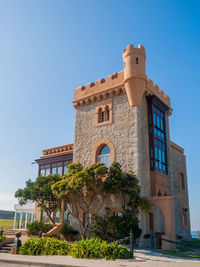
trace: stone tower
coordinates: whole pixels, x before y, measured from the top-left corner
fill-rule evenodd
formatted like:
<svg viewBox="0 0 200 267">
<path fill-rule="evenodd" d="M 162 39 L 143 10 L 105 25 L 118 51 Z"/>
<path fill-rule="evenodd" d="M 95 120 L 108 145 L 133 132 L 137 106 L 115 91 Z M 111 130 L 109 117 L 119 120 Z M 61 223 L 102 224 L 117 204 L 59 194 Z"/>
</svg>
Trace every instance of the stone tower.
<svg viewBox="0 0 200 267">
<path fill-rule="evenodd" d="M 187 239 L 190 235 L 189 204 L 188 199 L 186 165 L 185 160 L 184 149 L 170 141 L 169 126 L 169 117 L 172 113 L 170 99 L 151 79 L 146 76 L 145 66 L 146 56 L 144 47 L 139 44 L 137 48 L 130 44 L 123 52 L 124 70 L 118 73 L 113 74 L 104 79 L 99 80 L 80 87 L 76 89 L 73 104 L 76 109 L 76 114 L 74 140 L 73 161 L 77 161 L 86 166 L 96 162 L 101 162 L 101 151 L 105 146 L 109 151 L 109 164 L 115 161 L 119 162 L 124 171 L 133 171 L 138 178 L 141 186 L 141 195 L 146 198 L 152 206 L 150 214 L 140 214 L 140 225 L 144 235 L 153 232 L 159 237 L 164 234 L 166 239 L 175 240 L 179 235 Z M 120 212 L 120 203 L 116 198 L 110 198 L 106 204 L 114 212 Z M 94 203 L 93 213 L 97 207 L 98 203 Z"/>
</svg>

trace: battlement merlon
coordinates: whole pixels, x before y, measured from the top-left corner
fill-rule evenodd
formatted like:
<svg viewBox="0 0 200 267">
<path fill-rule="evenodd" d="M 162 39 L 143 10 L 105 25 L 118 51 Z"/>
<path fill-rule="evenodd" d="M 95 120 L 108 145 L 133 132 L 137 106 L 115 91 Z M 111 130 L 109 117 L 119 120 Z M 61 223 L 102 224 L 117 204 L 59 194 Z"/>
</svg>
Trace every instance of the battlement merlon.
<svg viewBox="0 0 200 267">
<path fill-rule="evenodd" d="M 124 73 L 122 70 L 121 72 L 113 74 L 105 79 L 101 79 L 93 83 L 88 84 L 85 86 L 78 87 L 75 91 L 75 94 L 73 102 L 74 107 L 76 108 L 80 105 L 88 104 L 92 102 L 94 103 L 95 102 L 99 100 L 107 98 L 110 96 L 111 97 L 116 93 L 117 95 L 119 91 L 120 91 L 125 93 L 125 89 L 123 83 L 124 77 Z M 145 94 L 148 95 L 155 95 L 166 105 L 171 109 L 170 100 L 170 98 L 154 83 L 151 79 L 147 77 L 146 82 L 146 89 Z"/>
<path fill-rule="evenodd" d="M 140 106 L 141 97 L 145 94 L 146 95 L 156 95 L 163 103 L 169 107 L 170 111 L 172 110 L 170 104 L 170 99 L 151 79 L 146 76 L 145 69 L 145 60 L 146 56 L 144 47 L 138 44 L 138 48 L 134 48 L 133 45 L 129 45 L 123 52 L 124 68 L 121 72 L 112 74 L 105 79 L 101 79 L 95 82 L 90 83 L 85 86 L 78 87 L 75 91 L 74 99 L 73 104 L 75 108 L 92 103 L 106 99 L 109 97 L 113 97 L 115 94 L 118 95 L 122 92 L 127 94 L 128 99 L 130 106 Z"/>
</svg>

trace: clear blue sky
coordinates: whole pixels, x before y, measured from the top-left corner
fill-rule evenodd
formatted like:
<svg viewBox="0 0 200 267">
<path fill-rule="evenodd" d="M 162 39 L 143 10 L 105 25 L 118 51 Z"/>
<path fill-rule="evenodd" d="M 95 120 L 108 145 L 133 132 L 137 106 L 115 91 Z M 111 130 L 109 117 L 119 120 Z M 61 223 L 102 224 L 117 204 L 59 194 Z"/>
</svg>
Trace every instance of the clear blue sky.
<svg viewBox="0 0 200 267">
<path fill-rule="evenodd" d="M 77 1 L 57 0 L 17 0 L 0 0 L 0 130 L 0 164 L 1 169 L 0 178 L 0 209 L 13 209 L 13 195 L 17 188 L 25 186 L 25 181 L 29 178 L 34 179 L 37 175 L 37 166 L 31 164 L 35 159 L 40 157 L 42 149 L 65 144 L 73 142 L 73 135 L 75 111 L 71 104 L 75 88 L 111 74 L 122 69 L 122 51 L 129 43 L 140 44 L 146 46 L 147 60 L 147 75 L 161 87 L 171 98 L 173 114 L 170 118 L 171 139 L 186 149 L 187 161 L 191 215 L 193 229 L 200 229 L 200 176 L 199 172 L 200 158 L 200 133 L 200 89 L 199 85 L 200 69 L 200 1 L 152 0 L 129 1 L 123 0 L 83 0 Z"/>
</svg>

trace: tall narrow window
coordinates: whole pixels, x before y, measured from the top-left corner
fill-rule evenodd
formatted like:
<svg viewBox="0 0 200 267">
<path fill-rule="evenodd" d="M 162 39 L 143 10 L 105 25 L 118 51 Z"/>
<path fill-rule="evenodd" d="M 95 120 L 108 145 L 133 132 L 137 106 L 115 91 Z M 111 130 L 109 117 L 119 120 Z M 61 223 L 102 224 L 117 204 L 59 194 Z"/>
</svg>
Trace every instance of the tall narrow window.
<svg viewBox="0 0 200 267">
<path fill-rule="evenodd" d="M 63 164 L 62 162 L 57 162 L 57 173 L 61 176 L 62 176 Z"/>
<path fill-rule="evenodd" d="M 166 129 L 165 112 L 166 112 L 168 108 L 159 100 L 154 96 L 152 97 L 148 97 L 147 99 L 148 103 L 149 119 L 149 128 L 150 158 L 150 162 L 151 170 L 155 170 L 160 172 L 164 174 L 168 174 L 167 150 L 167 134 Z"/>
<path fill-rule="evenodd" d="M 50 164 L 47 164 L 46 167 L 46 176 L 50 175 Z"/>
<path fill-rule="evenodd" d="M 98 121 L 99 123 L 104 122 L 105 116 L 103 115 L 105 115 L 103 110 L 101 109 L 103 108 L 99 108 L 98 113 Z"/>
<path fill-rule="evenodd" d="M 188 209 L 184 208 L 182 210 L 182 220 L 183 226 L 187 226 L 188 222 Z"/>
<path fill-rule="evenodd" d="M 185 181 L 184 174 L 183 173 L 179 173 L 180 177 L 179 176 L 180 180 L 180 188 L 181 190 L 185 190 Z"/>
<path fill-rule="evenodd" d="M 52 166 L 52 174 L 56 174 L 57 172 L 57 167 L 56 163 L 53 163 Z"/>
<path fill-rule="evenodd" d="M 153 123 L 154 135 L 154 139 L 155 159 L 155 169 L 165 174 L 167 174 L 167 170 L 166 151 L 166 138 L 165 119 L 165 114 L 158 108 L 154 105 L 153 106 Z"/>
<path fill-rule="evenodd" d="M 40 174 L 41 176 L 45 176 L 46 165 L 41 165 L 40 168 Z"/>
<path fill-rule="evenodd" d="M 105 111 L 105 120 L 108 121 L 109 121 L 109 108 L 110 107 L 106 106 Z"/>
<path fill-rule="evenodd" d="M 101 118 L 100 122 L 104 122 L 104 116 L 105 118 L 104 114 L 105 115 L 103 111 L 101 111 L 100 118 Z"/>
<path fill-rule="evenodd" d="M 137 65 L 139 61 L 137 57 L 136 59 L 136 63 Z"/>
<path fill-rule="evenodd" d="M 99 163 L 103 163 L 108 167 L 110 167 L 110 148 L 108 146 L 104 146 L 103 149 L 102 147 L 98 155 L 98 161 Z"/>
</svg>

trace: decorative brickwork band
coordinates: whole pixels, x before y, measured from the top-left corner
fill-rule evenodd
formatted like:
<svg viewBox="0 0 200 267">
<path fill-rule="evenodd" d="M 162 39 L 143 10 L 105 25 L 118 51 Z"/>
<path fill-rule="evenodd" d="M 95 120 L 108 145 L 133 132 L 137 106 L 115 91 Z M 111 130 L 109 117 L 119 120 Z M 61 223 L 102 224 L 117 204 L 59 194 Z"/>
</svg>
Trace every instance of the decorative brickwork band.
<svg viewBox="0 0 200 267">
<path fill-rule="evenodd" d="M 54 156 L 65 153 L 72 153 L 73 151 L 73 144 L 67 144 L 69 145 L 65 145 L 56 147 L 43 150 L 43 156 L 40 158 L 42 158 L 50 156 Z"/>
</svg>

